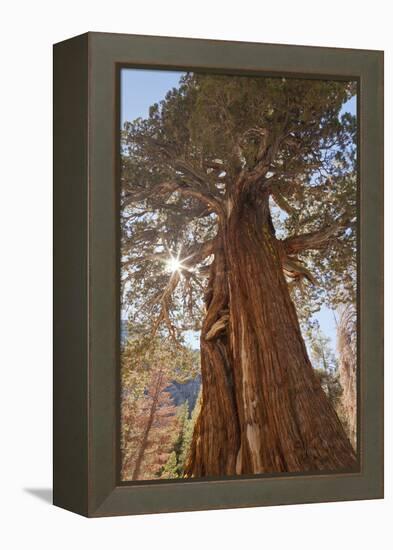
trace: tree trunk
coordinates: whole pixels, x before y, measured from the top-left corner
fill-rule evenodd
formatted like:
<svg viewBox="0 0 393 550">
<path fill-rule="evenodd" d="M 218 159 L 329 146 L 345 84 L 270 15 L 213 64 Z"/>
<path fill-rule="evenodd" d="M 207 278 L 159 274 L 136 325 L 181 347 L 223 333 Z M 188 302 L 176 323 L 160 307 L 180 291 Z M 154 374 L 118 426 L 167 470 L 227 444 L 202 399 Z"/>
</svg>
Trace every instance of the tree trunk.
<svg viewBox="0 0 393 550">
<path fill-rule="evenodd" d="M 339 376 L 343 392 L 341 399 L 342 410 L 347 424 L 347 429 L 350 440 L 354 448 L 356 448 L 357 433 L 357 333 L 356 329 L 357 321 L 356 308 L 352 305 L 347 305 L 341 312 L 338 327 Z"/>
<path fill-rule="evenodd" d="M 201 357 L 202 397 L 201 410 L 195 425 L 189 459 L 185 469 L 185 476 L 202 477 L 208 475 L 232 475 L 235 470 L 240 441 L 240 427 L 237 414 L 237 407 L 233 376 L 233 366 L 225 320 L 228 316 L 228 302 L 229 298 L 228 279 L 222 239 L 217 241 L 206 300 L 207 312 L 201 331 Z"/>
<path fill-rule="evenodd" d="M 245 190 L 228 202 L 227 219 L 221 221 L 206 303 L 207 313 L 201 334 L 202 392 L 202 406 L 195 428 L 186 475 L 195 477 L 224 475 L 350 469 L 356 465 L 356 456 L 336 414 L 323 391 L 310 363 L 296 314 L 282 270 L 279 241 L 275 238 L 270 219 L 267 194 L 256 196 Z"/>
<path fill-rule="evenodd" d="M 158 401 L 160 392 L 162 389 L 163 373 L 159 371 L 157 378 L 153 396 L 148 418 L 144 429 L 141 441 L 137 455 L 134 468 L 132 475 L 132 480 L 136 480 L 139 479 L 140 472 L 148 442 L 150 433 L 154 420 L 157 409 Z"/>
</svg>

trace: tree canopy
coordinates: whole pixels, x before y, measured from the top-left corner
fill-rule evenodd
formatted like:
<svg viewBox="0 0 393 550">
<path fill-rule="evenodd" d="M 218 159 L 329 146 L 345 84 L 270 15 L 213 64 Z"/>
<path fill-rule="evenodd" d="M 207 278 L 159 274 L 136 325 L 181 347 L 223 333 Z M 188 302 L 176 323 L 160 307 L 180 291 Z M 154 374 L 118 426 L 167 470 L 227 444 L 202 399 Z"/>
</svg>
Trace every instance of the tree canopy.
<svg viewBox="0 0 393 550">
<path fill-rule="evenodd" d="M 269 190 L 272 227 L 283 244 L 282 265 L 301 319 L 307 319 L 325 302 L 332 306 L 352 301 L 356 287 L 356 118 L 342 110 L 343 105 L 356 93 L 355 83 L 345 81 L 196 74 L 184 74 L 177 88 L 170 90 L 163 101 L 151 106 L 148 118 L 126 122 L 121 135 L 121 160 L 122 298 L 134 325 L 145 331 L 163 331 L 178 340 L 184 330 L 199 329 L 203 313 L 203 294 L 208 266 L 211 261 L 218 222 L 230 206 L 231 191 L 237 180 L 245 173 L 254 186 Z"/>
</svg>

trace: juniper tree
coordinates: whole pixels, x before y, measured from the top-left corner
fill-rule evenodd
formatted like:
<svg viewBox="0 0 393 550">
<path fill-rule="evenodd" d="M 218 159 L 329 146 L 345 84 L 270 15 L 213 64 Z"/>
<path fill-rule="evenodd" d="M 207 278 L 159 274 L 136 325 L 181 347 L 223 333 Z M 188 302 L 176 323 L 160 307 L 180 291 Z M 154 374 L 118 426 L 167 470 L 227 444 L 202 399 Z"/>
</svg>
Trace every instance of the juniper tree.
<svg viewBox="0 0 393 550">
<path fill-rule="evenodd" d="M 186 74 L 161 103 L 152 106 L 148 118 L 126 123 L 121 140 L 122 154 L 121 183 L 123 300 L 133 321 L 144 331 L 158 332 L 179 341 L 184 330 L 200 330 L 201 366 L 203 393 L 200 413 L 195 426 L 186 476 L 196 476 L 351 468 L 356 460 L 348 439 L 311 366 L 300 329 L 298 315 L 310 315 L 324 299 L 333 304 L 349 300 L 355 286 L 356 120 L 349 114 L 340 115 L 343 104 L 356 92 L 352 82 Z"/>
</svg>

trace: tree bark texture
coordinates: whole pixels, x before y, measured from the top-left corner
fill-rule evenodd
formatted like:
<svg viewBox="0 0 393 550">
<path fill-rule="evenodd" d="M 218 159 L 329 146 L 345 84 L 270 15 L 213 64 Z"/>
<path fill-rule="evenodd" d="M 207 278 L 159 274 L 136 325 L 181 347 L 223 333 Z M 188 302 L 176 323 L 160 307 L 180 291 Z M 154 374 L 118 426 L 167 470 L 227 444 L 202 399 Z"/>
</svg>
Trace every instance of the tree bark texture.
<svg viewBox="0 0 393 550">
<path fill-rule="evenodd" d="M 201 333 L 202 393 L 201 411 L 195 427 L 186 474 L 193 477 L 282 472 L 296 472 L 350 469 L 356 465 L 356 457 L 337 415 L 324 393 L 311 365 L 301 333 L 297 316 L 282 269 L 282 244 L 275 236 L 270 217 L 267 194 L 255 195 L 251 189 L 242 189 L 227 202 L 227 215 L 220 223 L 206 301 L 207 312 Z"/>
<path fill-rule="evenodd" d="M 352 305 L 347 305 L 341 313 L 338 328 L 339 375 L 343 393 L 341 398 L 341 402 L 344 416 L 347 423 L 348 434 L 353 447 L 356 448 L 357 434 L 357 336 L 356 332 L 357 326 L 357 321 L 356 308 Z"/>
</svg>

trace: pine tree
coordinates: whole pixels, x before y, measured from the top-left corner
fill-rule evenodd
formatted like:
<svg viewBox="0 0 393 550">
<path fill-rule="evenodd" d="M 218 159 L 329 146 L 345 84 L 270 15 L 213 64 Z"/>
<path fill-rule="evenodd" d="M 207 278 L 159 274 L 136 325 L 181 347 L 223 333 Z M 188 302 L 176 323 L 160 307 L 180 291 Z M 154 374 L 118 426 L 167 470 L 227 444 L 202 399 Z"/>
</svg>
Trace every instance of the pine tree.
<svg viewBox="0 0 393 550">
<path fill-rule="evenodd" d="M 191 414 L 191 416 L 186 423 L 183 438 L 179 460 L 179 470 L 184 476 L 189 458 L 194 431 L 196 422 L 198 417 L 200 413 L 201 408 L 202 390 L 200 390 L 195 406 Z"/>
<path fill-rule="evenodd" d="M 179 428 L 179 419 L 175 405 L 169 391 L 170 382 L 176 377 L 182 379 L 194 372 L 194 354 L 185 348 L 179 349 L 157 337 L 153 341 L 142 338 L 129 341 L 122 356 L 122 393 L 121 414 L 122 456 L 122 480 L 152 479 L 160 475 L 172 451 Z"/>
<path fill-rule="evenodd" d="M 136 414 L 132 420 L 132 427 L 135 437 L 129 437 L 127 441 L 128 460 L 124 464 L 124 472 L 129 471 L 130 479 L 134 480 L 154 478 L 166 462 L 173 444 L 173 435 L 176 430 L 176 409 L 167 390 L 168 381 L 161 370 L 154 374 L 150 383 L 142 398 L 138 401 Z M 127 479 L 126 473 L 123 479 Z"/>
<path fill-rule="evenodd" d="M 160 478 L 165 479 L 174 479 L 179 477 L 178 470 L 178 466 L 176 452 L 172 451 L 170 454 L 168 459 L 160 475 Z"/>
</svg>

